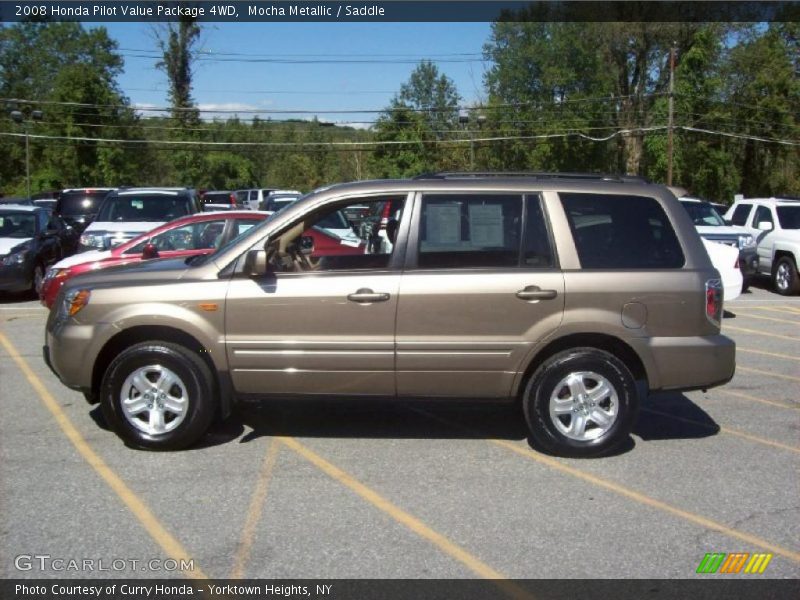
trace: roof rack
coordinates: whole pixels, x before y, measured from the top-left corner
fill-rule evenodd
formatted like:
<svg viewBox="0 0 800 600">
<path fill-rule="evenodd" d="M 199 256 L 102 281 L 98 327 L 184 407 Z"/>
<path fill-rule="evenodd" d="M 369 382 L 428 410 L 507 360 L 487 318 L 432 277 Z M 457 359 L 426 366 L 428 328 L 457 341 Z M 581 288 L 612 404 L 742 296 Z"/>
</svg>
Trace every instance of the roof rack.
<svg viewBox="0 0 800 600">
<path fill-rule="evenodd" d="M 634 183 L 649 183 L 648 179 L 641 176 L 594 173 L 552 172 L 503 171 L 491 172 L 464 172 L 447 171 L 432 173 L 423 173 L 413 178 L 414 180 L 437 179 L 458 179 L 500 177 L 512 177 L 546 179 L 564 179 L 597 180 Z"/>
</svg>

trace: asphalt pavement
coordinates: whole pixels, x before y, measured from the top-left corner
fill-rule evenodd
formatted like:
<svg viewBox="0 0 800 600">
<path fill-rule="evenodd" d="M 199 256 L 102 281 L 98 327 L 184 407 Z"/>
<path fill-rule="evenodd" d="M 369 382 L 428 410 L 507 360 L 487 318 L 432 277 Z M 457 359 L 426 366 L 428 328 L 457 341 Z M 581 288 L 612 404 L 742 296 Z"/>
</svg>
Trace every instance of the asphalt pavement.
<svg viewBox="0 0 800 600">
<path fill-rule="evenodd" d="M 743 578 L 742 574 L 697 575 L 696 570 L 706 553 L 765 553 L 773 555 L 763 574 L 745 577 L 796 578 L 800 575 L 800 351 L 800 297 L 784 298 L 760 285 L 728 304 L 722 331 L 737 341 L 737 374 L 728 385 L 703 392 L 656 394 L 646 400 L 630 442 L 614 456 L 587 461 L 548 457 L 532 449 L 516 408 L 463 404 L 273 403 L 240 407 L 229 421 L 216 426 L 200 445 L 182 452 L 156 453 L 128 449 L 105 425 L 98 409 L 59 383 L 40 357 L 46 311 L 31 299 L 0 298 L 0 578 L 156 577 L 365 578 Z"/>
</svg>

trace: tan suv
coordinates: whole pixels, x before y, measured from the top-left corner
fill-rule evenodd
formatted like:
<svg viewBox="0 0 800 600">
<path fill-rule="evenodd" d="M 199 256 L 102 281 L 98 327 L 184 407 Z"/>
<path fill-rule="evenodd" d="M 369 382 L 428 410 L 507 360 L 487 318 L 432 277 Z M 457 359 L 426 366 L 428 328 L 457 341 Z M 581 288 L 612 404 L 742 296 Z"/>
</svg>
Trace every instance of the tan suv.
<svg viewBox="0 0 800 600">
<path fill-rule="evenodd" d="M 621 178 L 540 175 L 508 176 L 441 174 L 409 180 L 360 182 L 319 189 L 208 256 L 183 260 L 156 260 L 76 277 L 63 288 L 47 322 L 45 359 L 64 384 L 99 402 L 112 428 L 129 444 L 147 448 L 181 448 L 203 437 L 215 415 L 228 416 L 237 398 L 281 396 L 480 399 L 521 402 L 535 445 L 560 455 L 591 456 L 605 453 L 627 439 L 637 416 L 638 390 L 684 390 L 721 385 L 732 378 L 735 366 L 735 343 L 719 333 L 722 302 L 720 280 L 687 213 L 667 188 Z M 325 227 L 329 215 L 355 205 L 372 207 L 389 202 L 392 217 L 380 225 L 390 244 L 373 245 L 355 236 L 340 236 Z"/>
</svg>

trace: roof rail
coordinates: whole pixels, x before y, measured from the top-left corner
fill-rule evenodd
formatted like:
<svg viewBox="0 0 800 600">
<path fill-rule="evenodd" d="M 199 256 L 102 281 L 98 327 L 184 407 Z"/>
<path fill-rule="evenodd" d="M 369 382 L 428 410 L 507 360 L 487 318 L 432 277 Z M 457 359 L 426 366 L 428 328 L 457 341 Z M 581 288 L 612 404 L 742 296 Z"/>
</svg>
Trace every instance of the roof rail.
<svg viewBox="0 0 800 600">
<path fill-rule="evenodd" d="M 413 178 L 414 180 L 437 179 L 458 179 L 500 177 L 512 177 L 544 179 L 567 179 L 598 180 L 634 183 L 650 183 L 647 178 L 640 176 L 593 173 L 551 172 L 504 171 L 490 172 L 462 172 L 447 171 L 432 173 L 423 173 Z"/>
</svg>

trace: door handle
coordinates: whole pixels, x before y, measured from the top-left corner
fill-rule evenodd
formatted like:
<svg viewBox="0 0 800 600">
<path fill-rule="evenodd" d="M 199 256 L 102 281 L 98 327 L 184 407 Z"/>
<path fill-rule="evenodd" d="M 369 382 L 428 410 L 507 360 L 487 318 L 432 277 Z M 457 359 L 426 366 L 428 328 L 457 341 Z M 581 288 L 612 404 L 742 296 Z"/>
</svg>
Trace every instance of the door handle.
<svg viewBox="0 0 800 600">
<path fill-rule="evenodd" d="M 520 299 L 528 301 L 537 300 L 547 300 L 556 298 L 557 294 L 557 290 L 542 290 L 539 286 L 531 285 L 526 287 L 522 290 L 516 292 L 516 297 Z"/>
<path fill-rule="evenodd" d="M 361 288 L 354 293 L 349 294 L 346 298 L 350 301 L 361 303 L 368 303 L 388 301 L 391 296 L 387 293 L 377 293 L 368 288 Z"/>
</svg>

